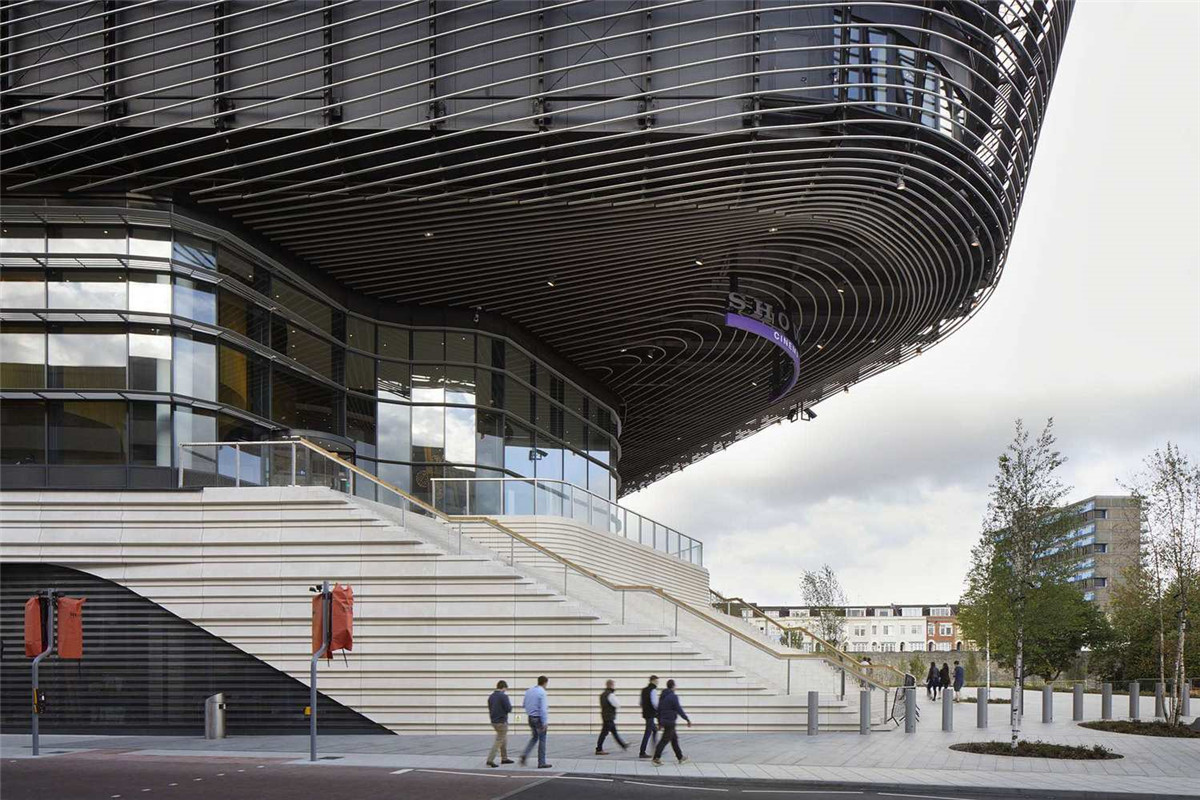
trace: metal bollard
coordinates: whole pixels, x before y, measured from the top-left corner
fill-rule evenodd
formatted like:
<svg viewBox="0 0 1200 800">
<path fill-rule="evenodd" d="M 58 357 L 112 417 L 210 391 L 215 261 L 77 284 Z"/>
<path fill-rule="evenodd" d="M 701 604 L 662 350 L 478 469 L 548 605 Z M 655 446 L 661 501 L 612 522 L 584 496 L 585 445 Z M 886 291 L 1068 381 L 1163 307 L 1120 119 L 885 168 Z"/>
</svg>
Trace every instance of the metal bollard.
<svg viewBox="0 0 1200 800">
<path fill-rule="evenodd" d="M 1132 720 L 1138 720 L 1140 716 L 1140 685 L 1138 681 L 1131 681 L 1129 684 L 1129 718 Z"/>
<path fill-rule="evenodd" d="M 1157 718 L 1165 718 L 1165 684 L 1162 682 L 1155 682 L 1155 709 L 1154 716 Z"/>
<path fill-rule="evenodd" d="M 815 691 L 808 691 L 807 716 L 807 735 L 814 736 L 818 734 L 819 709 L 819 692 Z"/>
<path fill-rule="evenodd" d="M 943 690 L 942 703 L 942 730 L 945 732 L 953 732 L 953 694 L 948 688 Z"/>
<path fill-rule="evenodd" d="M 1053 721 L 1053 685 L 1045 685 L 1042 691 L 1042 723 L 1049 723 Z"/>
<path fill-rule="evenodd" d="M 868 735 L 870 732 L 871 698 L 871 691 L 863 688 L 860 692 L 860 735 Z"/>
<path fill-rule="evenodd" d="M 988 725 L 988 700 L 989 702 L 988 689 L 985 687 L 978 687 L 976 696 L 977 702 L 977 727 L 981 729 L 986 729 Z"/>
<path fill-rule="evenodd" d="M 915 733 L 917 725 L 916 720 L 916 687 L 906 687 L 905 694 L 905 733 Z"/>
<path fill-rule="evenodd" d="M 205 699 L 205 739 L 222 739 L 226 737 L 225 726 L 226 706 L 223 693 L 217 693 Z"/>
<path fill-rule="evenodd" d="M 1113 716 L 1112 705 L 1112 684 L 1108 682 L 1102 684 L 1102 701 L 1101 720 L 1111 720 Z"/>
<path fill-rule="evenodd" d="M 1180 704 L 1182 717 L 1191 717 L 1191 699 L 1190 695 L 1191 689 L 1191 683 L 1188 679 L 1182 683 L 1181 692 L 1181 697 Z"/>
<path fill-rule="evenodd" d="M 1083 682 L 1078 682 L 1074 684 L 1073 697 L 1073 721 L 1082 721 L 1084 718 L 1084 691 L 1085 687 Z"/>
</svg>

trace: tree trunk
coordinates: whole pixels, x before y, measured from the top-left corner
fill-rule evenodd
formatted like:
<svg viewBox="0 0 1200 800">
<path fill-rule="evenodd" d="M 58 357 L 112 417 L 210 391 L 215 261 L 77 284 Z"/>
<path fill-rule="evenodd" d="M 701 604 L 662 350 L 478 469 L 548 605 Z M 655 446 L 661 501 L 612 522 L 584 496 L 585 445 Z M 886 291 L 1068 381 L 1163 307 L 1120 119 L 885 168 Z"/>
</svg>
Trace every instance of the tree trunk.
<svg viewBox="0 0 1200 800">
<path fill-rule="evenodd" d="M 1011 739 L 1011 745 L 1013 750 L 1017 749 L 1020 733 L 1021 713 L 1020 709 L 1023 692 L 1024 677 L 1023 648 L 1024 631 L 1023 626 L 1019 624 L 1017 629 L 1016 652 L 1014 667 L 1014 685 L 1011 692 L 1010 705 Z"/>
<path fill-rule="evenodd" d="M 1171 695 L 1172 699 L 1172 705 L 1169 715 L 1170 722 L 1175 725 L 1180 724 L 1182 709 L 1181 705 L 1182 697 L 1181 691 L 1185 668 L 1184 659 L 1187 621 L 1185 608 L 1181 608 L 1178 630 L 1178 636 L 1176 656 L 1173 673 L 1174 685 Z M 1185 595 L 1182 586 L 1180 590 L 1181 596 Z"/>
</svg>

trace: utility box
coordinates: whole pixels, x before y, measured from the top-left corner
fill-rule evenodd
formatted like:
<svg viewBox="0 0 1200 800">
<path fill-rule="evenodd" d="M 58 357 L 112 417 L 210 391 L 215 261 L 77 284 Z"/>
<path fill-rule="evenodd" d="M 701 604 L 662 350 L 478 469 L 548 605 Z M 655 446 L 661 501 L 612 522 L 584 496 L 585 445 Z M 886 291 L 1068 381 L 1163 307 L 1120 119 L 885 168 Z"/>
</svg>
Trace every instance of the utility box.
<svg viewBox="0 0 1200 800">
<path fill-rule="evenodd" d="M 210 740 L 215 739 L 222 739 L 226 737 L 226 705 L 223 693 L 218 693 L 207 698 L 205 702 L 205 738 Z"/>
</svg>

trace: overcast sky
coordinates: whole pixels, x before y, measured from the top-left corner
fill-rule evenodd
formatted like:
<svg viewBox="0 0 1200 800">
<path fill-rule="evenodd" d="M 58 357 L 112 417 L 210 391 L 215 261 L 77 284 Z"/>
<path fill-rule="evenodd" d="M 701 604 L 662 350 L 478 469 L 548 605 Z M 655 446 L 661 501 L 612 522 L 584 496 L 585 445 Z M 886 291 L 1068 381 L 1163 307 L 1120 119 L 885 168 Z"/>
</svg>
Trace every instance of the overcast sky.
<svg viewBox="0 0 1200 800">
<path fill-rule="evenodd" d="M 1018 416 L 1037 428 L 1053 415 L 1061 449 L 1069 459 L 1063 474 L 1077 498 L 1115 492 L 1150 450 L 1170 439 L 1200 457 L 1200 114 L 1194 46 L 1200 32 L 1200 4 L 1192 2 L 1104 2 L 1081 0 L 1074 14 L 1007 264 L 996 294 L 968 325 L 925 354 L 817 406 L 818 420 L 773 427 L 627 498 L 628 505 L 701 540 L 715 590 L 768 604 L 799 603 L 798 575 L 827 562 L 838 572 L 851 603 L 956 602 L 986 507 L 988 484 Z"/>
</svg>

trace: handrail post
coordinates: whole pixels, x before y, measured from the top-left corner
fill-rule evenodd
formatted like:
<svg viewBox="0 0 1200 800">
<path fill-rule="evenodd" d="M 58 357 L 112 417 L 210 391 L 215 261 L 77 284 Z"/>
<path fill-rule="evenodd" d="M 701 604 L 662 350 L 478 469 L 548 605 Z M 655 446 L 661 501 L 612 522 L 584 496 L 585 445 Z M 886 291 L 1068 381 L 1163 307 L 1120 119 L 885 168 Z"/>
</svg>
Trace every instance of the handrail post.
<svg viewBox="0 0 1200 800">
<path fill-rule="evenodd" d="M 291 481 L 290 486 L 296 486 L 297 472 L 297 446 L 294 441 L 291 446 Z"/>
<path fill-rule="evenodd" d="M 241 459 L 240 457 L 241 453 L 240 445 L 235 443 L 234 447 L 235 453 L 235 487 L 240 487 Z"/>
</svg>

